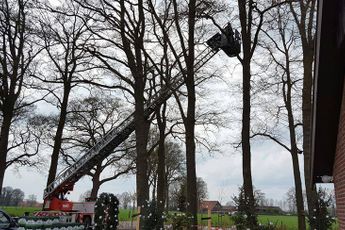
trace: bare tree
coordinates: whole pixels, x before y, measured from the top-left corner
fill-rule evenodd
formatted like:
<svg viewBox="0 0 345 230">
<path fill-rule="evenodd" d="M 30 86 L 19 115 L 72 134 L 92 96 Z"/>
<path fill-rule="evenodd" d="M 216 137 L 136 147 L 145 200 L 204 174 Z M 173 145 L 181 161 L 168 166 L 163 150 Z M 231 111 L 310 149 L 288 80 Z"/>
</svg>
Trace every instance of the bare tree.
<svg viewBox="0 0 345 230">
<path fill-rule="evenodd" d="M 26 200 L 27 206 L 32 207 L 36 206 L 37 204 L 37 195 L 33 194 L 30 194 Z"/>
<path fill-rule="evenodd" d="M 253 229 L 257 224 L 255 212 L 255 205 L 251 169 L 251 160 L 250 137 L 250 125 L 251 103 L 251 60 L 258 42 L 258 36 L 260 28 L 262 25 L 263 17 L 261 14 L 258 28 L 253 32 L 255 8 L 255 4 L 253 0 L 246 1 L 242 0 L 238 0 L 239 12 L 241 27 L 241 31 L 243 46 L 243 58 L 239 59 L 242 65 L 243 76 L 242 91 L 243 89 L 242 100 L 243 105 L 242 120 L 242 126 L 241 139 L 243 159 L 242 165 L 243 169 L 243 186 L 245 199 L 248 200 L 248 221 Z"/>
<path fill-rule="evenodd" d="M 259 89 L 265 93 L 264 97 L 271 95 L 270 102 L 276 95 L 280 95 L 276 106 L 276 110 L 273 115 L 274 122 L 270 119 L 264 119 L 269 123 L 264 125 L 264 130 L 253 135 L 259 135 L 265 137 L 281 146 L 291 154 L 295 187 L 295 195 L 297 207 L 298 223 L 299 229 L 306 229 L 301 176 L 300 172 L 298 155 L 302 152 L 299 147 L 298 142 L 300 134 L 301 119 L 299 119 L 300 104 L 301 78 L 297 70 L 300 64 L 298 48 L 299 42 L 294 23 L 292 23 L 292 16 L 288 5 L 283 5 L 272 11 L 272 14 L 267 18 L 269 22 L 266 28 L 262 29 L 269 41 L 263 45 L 270 57 L 269 61 L 271 65 L 267 67 L 267 63 L 263 63 L 264 73 L 268 74 L 268 79 L 261 82 L 264 87 Z M 283 126 L 286 127 L 289 134 L 288 143 L 276 133 L 270 131 L 272 122 L 274 125 L 273 129 Z M 278 131 L 286 132 L 285 129 L 278 128 Z M 267 91 L 262 89 L 268 86 L 270 89 Z"/>
<path fill-rule="evenodd" d="M 149 97 L 146 87 L 147 80 L 149 74 L 150 60 L 145 50 L 144 34 L 147 30 L 145 9 L 144 2 L 140 0 L 136 3 L 125 1 L 111 2 L 104 0 L 100 0 L 95 2 L 83 1 L 77 1 L 83 8 L 89 10 L 93 13 L 92 20 L 92 24 L 87 27 L 93 35 L 96 41 L 100 40 L 104 42 L 100 45 L 87 50 L 98 59 L 103 67 L 107 72 L 111 74 L 116 84 L 110 87 L 116 89 L 121 89 L 126 99 L 130 96 L 134 99 L 134 112 L 136 143 L 136 169 L 137 205 L 142 207 L 149 198 L 149 193 L 147 160 L 148 156 L 147 151 L 147 145 L 149 130 L 151 119 L 144 113 L 145 107 L 145 103 Z M 142 209 L 143 216 L 145 216 L 146 210 Z"/>
<path fill-rule="evenodd" d="M 198 202 L 198 207 L 200 203 L 200 202 L 207 199 L 208 198 L 208 194 L 207 183 L 200 177 L 198 177 L 197 180 L 197 186 Z"/>
<path fill-rule="evenodd" d="M 86 28 L 84 22 L 76 16 L 79 10 L 78 6 L 70 2 L 65 2 L 66 6 L 58 8 L 59 11 L 48 5 L 42 6 L 40 17 L 41 37 L 45 53 L 49 59 L 41 68 L 41 73 L 34 76 L 41 83 L 35 87 L 41 90 L 49 92 L 52 97 L 49 102 L 55 105 L 59 110 L 59 117 L 54 139 L 47 184 L 48 185 L 54 181 L 56 175 L 59 156 L 61 149 L 64 128 L 68 111 L 68 105 L 71 95 L 72 90 L 77 87 L 80 82 L 84 79 L 83 75 L 86 75 L 86 71 L 90 69 L 89 65 L 90 59 L 83 48 L 86 44 L 89 38 L 86 34 Z"/>
<path fill-rule="evenodd" d="M 290 4 L 290 8 L 297 26 L 300 34 L 303 53 L 303 79 L 302 102 L 303 140 L 304 171 L 305 182 L 307 195 L 309 215 L 313 216 L 314 205 L 317 205 L 317 194 L 316 187 L 312 185 L 311 179 L 312 181 L 310 166 L 311 168 L 311 133 L 312 101 L 313 72 L 314 45 L 316 26 L 316 0 L 302 0 L 297 2 L 291 1 Z M 314 229 L 314 226 L 310 227 Z"/>
<path fill-rule="evenodd" d="M 147 7 L 142 1 L 138 1 L 138 4 L 123 1 L 117 2 L 103 1 L 94 2 L 84 1 L 78 1 L 84 8 L 93 12 L 92 17 L 92 25 L 88 25 L 88 29 L 95 36 L 95 41 L 100 40 L 104 42 L 99 46 L 89 48 L 88 51 L 97 58 L 106 69 L 114 76 L 119 84 L 110 87 L 123 90 L 125 97 L 129 95 L 134 98 L 134 108 L 137 156 L 137 183 L 138 205 L 143 205 L 148 198 L 147 151 L 147 143 L 150 120 L 144 113 L 144 105 L 146 101 L 150 101 L 150 93 L 153 87 L 147 87 L 153 69 L 160 73 L 155 59 L 153 53 L 157 56 L 157 50 L 153 46 L 147 44 L 150 38 L 149 33 L 146 33 L 148 38 L 144 37 L 146 29 L 151 25 L 147 23 L 146 12 Z M 190 79 L 190 85 L 194 80 L 191 78 L 194 73 L 194 53 L 194 35 L 190 33 L 188 41 L 183 38 L 183 29 L 186 28 L 184 23 L 187 22 L 190 27 L 190 31 L 194 31 L 195 10 L 194 9 L 195 1 L 192 1 L 190 7 L 184 6 L 187 11 L 181 12 L 177 2 L 173 1 L 170 5 L 178 14 L 184 16 L 184 22 L 176 21 L 179 17 L 174 18 L 169 25 L 174 25 L 177 32 L 178 42 L 173 44 L 168 38 L 168 32 L 169 27 L 162 26 L 159 15 L 155 14 L 154 18 L 158 21 L 159 27 L 162 31 L 162 36 L 169 46 L 173 57 L 180 61 L 173 61 L 186 80 Z M 189 184 L 191 193 L 188 195 L 195 200 L 191 202 L 190 208 L 196 216 L 196 196 L 194 196 L 193 182 L 196 178 L 193 174 L 193 169 L 195 175 L 195 159 L 194 126 L 195 115 L 193 115 L 195 108 L 189 107 L 184 118 L 185 123 L 191 120 L 190 127 L 187 132 L 186 142 L 193 141 L 194 145 L 187 143 L 188 152 L 191 152 L 191 158 L 188 163 L 191 175 L 188 178 L 192 181 Z M 182 48 L 177 53 L 174 45 L 177 45 Z M 195 103 L 195 96 L 191 95 L 191 104 Z M 152 13 L 152 3 L 149 3 L 149 12 Z M 191 94 L 194 94 L 194 86 L 190 86 Z M 189 12 L 190 17 L 185 17 L 184 12 Z M 146 210 L 142 210 L 143 217 Z"/>
<path fill-rule="evenodd" d="M 166 162 L 165 166 L 166 166 L 165 172 L 166 192 L 166 208 L 169 209 L 169 206 L 170 186 L 174 183 L 181 180 L 185 175 L 185 158 L 178 144 L 168 142 L 166 147 L 167 151 L 171 154 L 166 155 Z"/>
<path fill-rule="evenodd" d="M 127 192 L 124 192 L 118 196 L 120 203 L 121 204 L 123 209 L 128 209 L 131 204 L 130 204 L 132 199 L 131 194 Z"/>
<path fill-rule="evenodd" d="M 173 141 L 167 138 L 164 144 L 164 148 L 165 152 L 164 155 L 165 157 L 163 166 L 165 167 L 164 172 L 164 179 L 165 183 L 164 188 L 168 187 L 173 181 L 178 180 L 183 177 L 186 170 L 185 167 L 185 158 L 182 151 L 180 145 Z M 149 162 L 150 168 L 150 178 L 151 176 L 150 183 L 152 186 L 154 183 L 157 188 L 158 184 L 159 166 L 159 142 L 160 136 L 157 144 L 157 137 L 154 141 L 155 146 L 154 150 L 150 154 L 150 158 Z"/>
<path fill-rule="evenodd" d="M 72 153 L 86 151 L 94 146 L 97 141 L 101 139 L 119 123 L 127 114 L 120 111 L 124 109 L 118 102 L 118 99 L 109 95 L 103 93 L 105 92 L 96 91 L 97 96 L 92 96 L 77 100 L 72 100 L 70 103 L 70 108 L 65 127 L 65 136 L 63 139 L 65 144 L 62 147 L 63 151 L 62 154 L 66 162 L 70 165 L 74 163 L 80 154 L 74 154 Z M 101 185 L 105 183 L 116 179 L 121 176 L 131 174 L 135 168 L 135 159 L 133 149 L 136 147 L 128 141 L 121 146 L 122 147 L 116 149 L 111 155 L 104 160 L 98 163 L 88 175 L 91 176 L 93 184 L 92 189 L 88 198 L 92 200 L 96 200 Z M 101 176 L 105 170 L 112 172 L 109 176 Z"/>
<path fill-rule="evenodd" d="M 28 107 L 28 111 L 24 112 L 22 109 L 20 116 L 16 116 L 13 120 L 12 126 L 10 129 L 9 139 L 8 146 L 8 156 L 6 162 L 6 168 L 13 167 L 27 166 L 34 167 L 39 167 L 43 163 L 39 155 L 41 144 L 41 138 L 43 134 L 43 130 L 37 130 L 32 123 L 32 119 L 35 115 L 35 112 L 28 112 L 34 107 Z"/>
<path fill-rule="evenodd" d="M 29 78 L 30 74 L 33 70 L 32 66 L 35 58 L 40 51 L 35 44 L 34 40 L 33 25 L 30 16 L 30 1 L 20 0 L 16 1 L 10 0 L 5 0 L 0 2 L 0 35 L 1 39 L 0 58 L 0 76 L 1 80 L 0 97 L 1 128 L 0 133 L 0 191 L 2 189 L 5 172 L 8 165 L 7 159 L 9 150 L 8 145 L 12 124 L 25 108 L 33 104 L 35 100 L 31 102 L 25 98 L 24 90 Z M 18 161 L 21 157 L 14 159 Z"/>
<path fill-rule="evenodd" d="M 295 212 L 296 214 L 296 198 L 295 187 L 294 189 L 293 187 L 289 189 L 286 194 L 287 199 L 286 199 L 287 201 L 289 212 L 294 214 Z"/>
<path fill-rule="evenodd" d="M 171 202 L 176 207 L 172 207 L 180 211 L 184 211 L 183 212 L 187 211 L 188 206 L 187 195 L 187 183 L 188 183 L 185 177 L 180 179 L 182 180 L 177 181 L 172 188 L 171 195 Z M 198 208 L 199 206 L 200 201 L 204 200 L 208 198 L 207 184 L 206 183 L 202 178 L 198 177 L 197 180 L 197 188 Z"/>
<path fill-rule="evenodd" d="M 157 25 L 155 28 L 160 31 L 163 43 L 163 47 L 167 47 L 171 57 L 170 65 L 175 67 L 183 76 L 185 82 L 186 90 L 183 94 L 187 99 L 185 107 L 179 98 L 179 93 L 174 93 L 183 122 L 186 148 L 187 188 L 187 198 L 188 204 L 187 211 L 193 215 L 192 229 L 196 228 L 197 222 L 196 214 L 198 201 L 196 187 L 195 152 L 196 145 L 195 140 L 196 104 L 196 84 L 194 64 L 197 58 L 195 54 L 195 48 L 200 38 L 196 34 L 196 29 L 199 16 L 206 12 L 212 11 L 214 5 L 212 1 L 201 1 L 199 2 L 192 0 L 185 3 L 179 1 L 173 0 L 162 2 L 161 6 L 163 9 L 161 12 L 157 10 L 158 6 L 153 1 L 149 1 L 149 11 L 153 16 Z M 186 38 L 184 34 L 188 30 Z M 164 75 L 164 72 L 159 73 Z M 177 37 L 177 39 L 172 38 Z"/>
<path fill-rule="evenodd" d="M 243 158 L 242 166 L 243 168 L 243 181 L 244 197 L 248 204 L 247 216 L 248 216 L 247 220 L 250 228 L 255 228 L 257 225 L 257 220 L 255 212 L 255 205 L 251 169 L 251 149 L 250 140 L 251 132 L 250 134 L 251 124 L 251 107 L 252 71 L 252 60 L 258 44 L 260 32 L 265 18 L 265 14 L 278 5 L 283 4 L 273 2 L 273 4 L 265 2 L 257 2 L 253 0 L 238 0 L 239 17 L 240 21 L 241 32 L 243 52 L 242 57 L 238 57 L 242 66 L 242 101 L 243 105 L 242 112 L 242 120 L 241 143 Z"/>
</svg>

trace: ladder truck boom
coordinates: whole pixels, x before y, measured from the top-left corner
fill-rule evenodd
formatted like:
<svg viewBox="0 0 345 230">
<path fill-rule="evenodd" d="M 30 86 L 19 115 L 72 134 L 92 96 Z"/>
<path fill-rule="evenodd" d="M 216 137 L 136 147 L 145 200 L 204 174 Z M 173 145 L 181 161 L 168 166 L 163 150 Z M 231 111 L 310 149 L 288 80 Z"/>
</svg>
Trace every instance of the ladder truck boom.
<svg viewBox="0 0 345 230">
<path fill-rule="evenodd" d="M 59 197 L 60 194 L 64 194 L 73 189 L 74 184 L 83 176 L 89 172 L 92 168 L 111 154 L 115 148 L 128 138 L 131 133 L 135 130 L 134 113 L 132 113 L 120 124 L 109 132 L 99 141 L 73 164 L 62 171 L 51 184 L 50 183 L 44 191 L 44 199 L 45 203 L 50 201 L 55 198 Z M 230 23 L 223 31 L 228 34 L 217 34 L 207 41 L 208 47 L 203 50 L 198 56 L 194 67 L 196 71 L 204 65 L 221 49 L 229 56 L 236 56 L 240 50 L 240 40 L 239 36 L 234 36 Z M 184 84 L 184 77 L 181 71 L 173 77 L 170 83 L 169 83 L 155 94 L 151 102 L 145 105 L 144 114 L 147 118 L 163 103 L 168 100 L 174 91 L 175 91 Z"/>
</svg>

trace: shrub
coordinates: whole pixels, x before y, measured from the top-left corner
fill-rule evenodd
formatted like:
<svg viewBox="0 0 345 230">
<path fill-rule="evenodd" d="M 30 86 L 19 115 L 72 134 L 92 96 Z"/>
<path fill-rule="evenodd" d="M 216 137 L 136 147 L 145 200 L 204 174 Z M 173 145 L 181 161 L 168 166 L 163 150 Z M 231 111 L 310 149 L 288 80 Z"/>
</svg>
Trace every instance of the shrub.
<svg viewBox="0 0 345 230">
<path fill-rule="evenodd" d="M 180 213 L 169 214 L 168 218 L 171 223 L 174 230 L 185 230 L 190 229 L 190 228 L 192 224 L 192 220 L 193 216 L 192 215 L 187 213 L 182 212 Z"/>
<path fill-rule="evenodd" d="M 118 209 L 119 203 L 117 197 L 112 194 L 108 193 L 102 193 L 97 200 L 95 206 L 95 230 L 115 230 L 117 229 L 119 208 Z"/>
<path fill-rule="evenodd" d="M 157 202 L 153 200 L 154 201 L 149 202 L 148 200 L 146 204 L 143 208 L 145 210 L 146 208 L 147 214 L 141 215 L 141 218 L 143 229 L 146 230 L 161 229 L 164 223 L 165 217 L 164 213 L 161 215 L 159 212 Z"/>
<path fill-rule="evenodd" d="M 320 189 L 317 192 L 317 201 L 313 207 L 317 206 L 316 207 L 313 211 L 313 216 L 309 215 L 308 220 L 312 229 L 321 229 L 325 230 L 333 228 L 332 227 L 332 225 L 335 221 L 335 219 L 331 217 L 328 211 L 328 208 L 331 204 L 333 199 L 331 195 L 327 193 L 325 189 L 318 188 Z"/>
<path fill-rule="evenodd" d="M 250 204 L 249 198 L 245 196 L 244 190 L 243 186 L 239 188 L 239 193 L 238 197 L 234 197 L 233 199 L 237 207 L 237 211 L 235 215 L 234 214 L 232 218 L 237 228 L 237 229 L 241 230 L 252 229 L 256 229 L 258 228 L 257 219 L 257 215 L 256 211 L 257 203 L 254 196 L 254 204 Z"/>
</svg>

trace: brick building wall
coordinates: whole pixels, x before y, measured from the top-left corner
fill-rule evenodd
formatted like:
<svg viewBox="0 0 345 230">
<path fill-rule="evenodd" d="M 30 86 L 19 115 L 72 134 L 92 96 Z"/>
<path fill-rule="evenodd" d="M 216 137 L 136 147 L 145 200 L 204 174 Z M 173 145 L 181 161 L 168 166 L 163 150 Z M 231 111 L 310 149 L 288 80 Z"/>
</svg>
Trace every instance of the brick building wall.
<svg viewBox="0 0 345 230">
<path fill-rule="evenodd" d="M 339 123 L 339 128 L 338 132 L 336 152 L 333 175 L 335 190 L 337 210 L 337 215 L 340 226 L 340 229 L 345 229 L 345 91 L 344 89 L 342 100 L 341 111 Z"/>
</svg>

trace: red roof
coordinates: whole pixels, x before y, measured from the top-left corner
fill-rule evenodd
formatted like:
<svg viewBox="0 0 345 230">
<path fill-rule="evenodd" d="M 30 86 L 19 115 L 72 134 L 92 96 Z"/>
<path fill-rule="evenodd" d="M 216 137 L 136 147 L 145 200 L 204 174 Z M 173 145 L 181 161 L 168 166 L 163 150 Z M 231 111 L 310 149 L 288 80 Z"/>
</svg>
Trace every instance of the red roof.
<svg viewBox="0 0 345 230">
<path fill-rule="evenodd" d="M 218 206 L 218 210 L 219 209 L 222 207 L 220 203 L 217 201 L 201 201 L 200 204 L 200 209 L 210 209 L 212 210 Z"/>
</svg>

